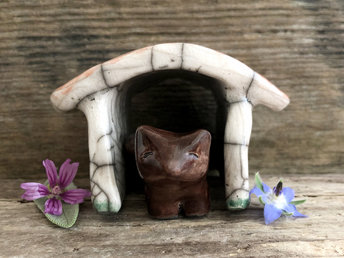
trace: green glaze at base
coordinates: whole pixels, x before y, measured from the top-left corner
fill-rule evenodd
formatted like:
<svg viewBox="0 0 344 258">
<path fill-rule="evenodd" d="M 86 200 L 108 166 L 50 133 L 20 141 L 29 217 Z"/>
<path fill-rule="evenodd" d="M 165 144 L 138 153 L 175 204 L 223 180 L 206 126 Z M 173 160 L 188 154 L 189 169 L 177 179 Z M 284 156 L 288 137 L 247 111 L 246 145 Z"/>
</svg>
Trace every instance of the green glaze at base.
<svg viewBox="0 0 344 258">
<path fill-rule="evenodd" d="M 243 210 L 247 208 L 250 202 L 250 200 L 248 199 L 238 199 L 234 200 L 230 199 L 227 199 L 226 203 L 229 210 Z"/>
<path fill-rule="evenodd" d="M 101 213 L 117 213 L 119 211 L 120 207 L 118 207 L 112 204 L 113 203 L 105 202 L 99 202 L 95 201 L 97 202 L 93 202 L 93 205 L 96 210 Z"/>
</svg>

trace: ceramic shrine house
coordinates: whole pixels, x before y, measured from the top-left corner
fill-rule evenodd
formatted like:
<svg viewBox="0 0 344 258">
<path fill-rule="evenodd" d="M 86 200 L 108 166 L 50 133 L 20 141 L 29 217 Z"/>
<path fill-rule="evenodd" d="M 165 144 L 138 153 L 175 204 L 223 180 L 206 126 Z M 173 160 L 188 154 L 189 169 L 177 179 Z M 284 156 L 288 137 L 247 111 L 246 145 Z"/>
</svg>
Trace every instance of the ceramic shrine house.
<svg viewBox="0 0 344 258">
<path fill-rule="evenodd" d="M 55 108 L 61 111 L 69 111 L 76 108 L 84 112 L 87 118 L 88 126 L 90 169 L 90 179 L 93 205 L 99 212 L 119 212 L 125 195 L 125 169 L 123 159 L 122 147 L 128 134 L 127 103 L 128 96 L 132 94 L 132 89 L 137 88 L 142 92 L 152 81 L 159 86 L 159 81 L 166 80 L 180 82 L 184 80 L 193 81 L 211 89 L 220 101 L 223 101 L 226 110 L 225 114 L 222 139 L 223 145 L 225 186 L 226 190 L 226 202 L 229 209 L 245 209 L 249 203 L 248 158 L 248 149 L 252 125 L 252 112 L 253 106 L 261 104 L 277 111 L 284 109 L 289 103 L 289 98 L 282 92 L 262 76 L 238 60 L 219 52 L 198 45 L 185 43 L 168 43 L 146 47 L 120 56 L 91 68 L 53 92 L 51 100 Z"/>
</svg>

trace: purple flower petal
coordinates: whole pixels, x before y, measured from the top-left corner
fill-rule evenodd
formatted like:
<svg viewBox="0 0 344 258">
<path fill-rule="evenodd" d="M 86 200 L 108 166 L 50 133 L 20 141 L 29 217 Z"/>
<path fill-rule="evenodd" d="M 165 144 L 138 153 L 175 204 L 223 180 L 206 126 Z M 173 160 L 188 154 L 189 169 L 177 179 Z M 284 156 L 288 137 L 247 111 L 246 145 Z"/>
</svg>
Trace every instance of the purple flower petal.
<svg viewBox="0 0 344 258">
<path fill-rule="evenodd" d="M 50 198 L 52 199 L 48 199 L 45 203 L 45 213 L 48 213 L 54 215 L 60 216 L 62 213 L 62 205 L 61 201 L 55 198 Z"/>
<path fill-rule="evenodd" d="M 70 204 L 76 204 L 81 203 L 85 200 L 83 199 L 92 195 L 91 194 L 90 191 L 83 189 L 72 189 L 60 194 L 60 195 L 63 201 Z"/>
<path fill-rule="evenodd" d="M 33 200 L 49 195 L 50 193 L 48 189 L 45 185 L 39 183 L 29 182 L 27 183 L 23 183 L 19 186 L 23 189 L 26 190 L 24 194 L 21 197 L 26 200 Z"/>
<path fill-rule="evenodd" d="M 67 159 L 61 166 L 59 172 L 59 184 L 62 189 L 63 189 L 69 185 L 73 180 L 76 174 L 79 164 L 80 163 L 74 163 L 70 164 L 71 159 Z"/>
<path fill-rule="evenodd" d="M 53 188 L 57 183 L 57 172 L 56 167 L 53 161 L 47 159 L 43 161 L 43 166 L 45 167 L 47 176 L 49 183 L 50 187 Z"/>
<path fill-rule="evenodd" d="M 290 202 L 294 199 L 294 191 L 293 189 L 289 187 L 286 187 L 282 189 L 282 193 L 285 197 L 287 202 L 289 203 Z"/>
<path fill-rule="evenodd" d="M 283 211 L 277 208 L 273 205 L 269 204 L 266 204 L 264 208 L 264 213 L 265 223 L 268 224 L 272 223 L 274 221 L 280 217 Z"/>
</svg>

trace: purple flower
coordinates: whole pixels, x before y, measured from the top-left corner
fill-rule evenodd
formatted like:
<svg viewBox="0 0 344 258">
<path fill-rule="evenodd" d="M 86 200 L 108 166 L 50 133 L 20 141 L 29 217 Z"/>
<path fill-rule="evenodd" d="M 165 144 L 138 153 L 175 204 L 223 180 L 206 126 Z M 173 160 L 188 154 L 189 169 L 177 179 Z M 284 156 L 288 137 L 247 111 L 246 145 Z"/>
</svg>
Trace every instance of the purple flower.
<svg viewBox="0 0 344 258">
<path fill-rule="evenodd" d="M 90 196 L 91 194 L 88 190 L 82 189 L 75 189 L 65 190 L 72 182 L 76 174 L 79 164 L 80 163 L 74 163 L 70 164 L 71 160 L 67 159 L 61 166 L 59 170 L 59 176 L 57 176 L 57 170 L 55 165 L 53 161 L 47 159 L 43 161 L 43 166 L 45 167 L 48 180 L 49 184 L 48 186 L 38 183 L 30 182 L 21 184 L 20 187 L 26 191 L 22 196 L 23 199 L 29 200 L 33 200 L 44 197 L 49 197 L 45 203 L 45 213 L 47 213 L 58 216 L 62 214 L 62 206 L 61 199 L 65 202 L 71 204 L 77 204 L 83 202 L 85 198 Z"/>
<path fill-rule="evenodd" d="M 264 205 L 264 213 L 265 223 L 269 224 L 279 218 L 282 214 L 287 216 L 298 217 L 308 217 L 304 215 L 297 211 L 295 205 L 305 202 L 305 200 L 296 201 L 292 201 L 294 198 L 294 189 L 287 187 L 283 188 L 282 181 L 278 182 L 277 186 L 272 189 L 267 185 L 263 183 L 258 173 L 256 173 L 255 182 L 256 180 L 256 186 L 250 191 L 250 195 L 255 194 L 258 198 L 260 202 Z"/>
</svg>

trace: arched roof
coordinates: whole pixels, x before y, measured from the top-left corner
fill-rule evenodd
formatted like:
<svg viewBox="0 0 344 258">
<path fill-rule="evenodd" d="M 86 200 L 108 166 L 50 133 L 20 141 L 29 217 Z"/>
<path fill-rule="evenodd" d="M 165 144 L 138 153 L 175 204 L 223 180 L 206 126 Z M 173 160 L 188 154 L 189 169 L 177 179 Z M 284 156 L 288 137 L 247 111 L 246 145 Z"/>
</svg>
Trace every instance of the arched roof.
<svg viewBox="0 0 344 258">
<path fill-rule="evenodd" d="M 289 104 L 289 98 L 275 86 L 263 77 L 241 62 L 236 59 L 224 54 L 202 46 L 186 43 L 167 43 L 150 46 L 133 51 L 120 56 L 93 67 L 76 77 L 64 85 L 55 90 L 51 96 L 51 100 L 56 109 L 63 111 L 68 111 L 74 109 L 83 98 L 91 94 L 104 89 L 117 87 L 121 83 L 129 79 L 142 74 L 160 70 L 179 69 L 195 72 L 214 78 L 222 82 L 224 86 L 226 94 L 225 98 L 230 103 L 246 100 L 246 99 L 254 105 L 261 104 L 275 110 L 281 110 Z"/>
</svg>

